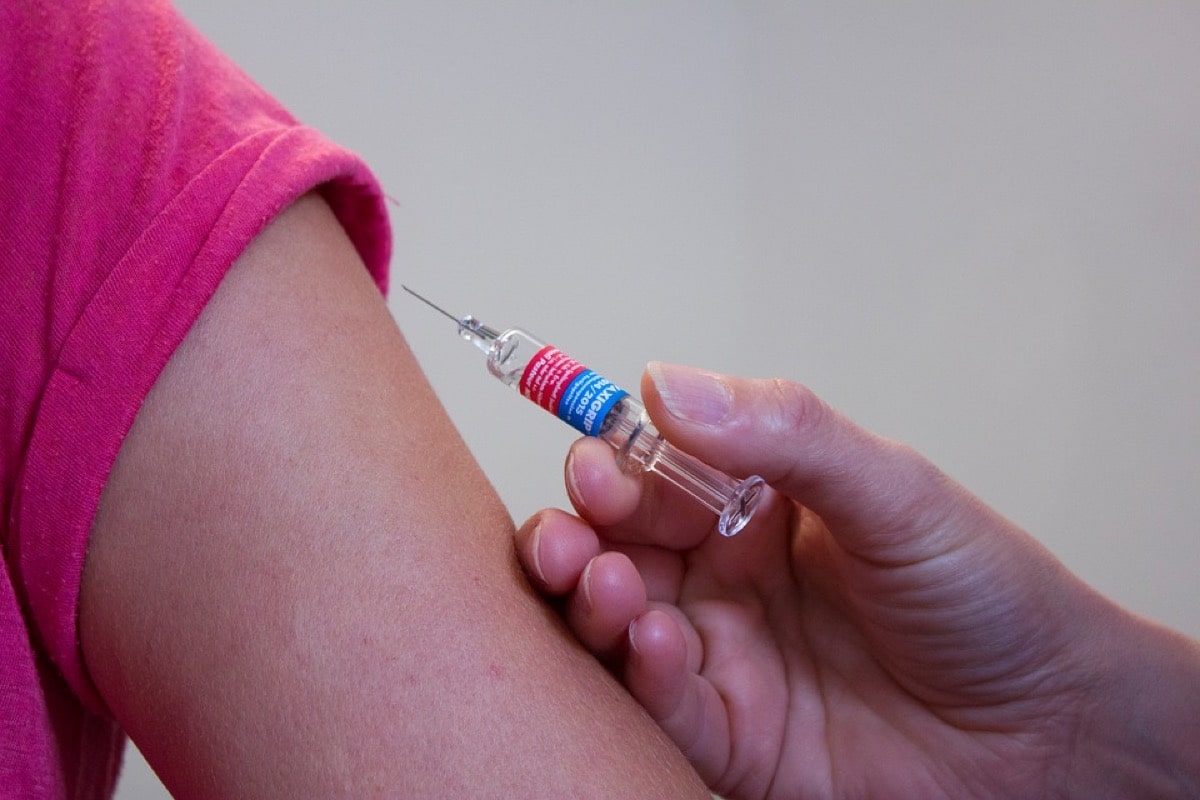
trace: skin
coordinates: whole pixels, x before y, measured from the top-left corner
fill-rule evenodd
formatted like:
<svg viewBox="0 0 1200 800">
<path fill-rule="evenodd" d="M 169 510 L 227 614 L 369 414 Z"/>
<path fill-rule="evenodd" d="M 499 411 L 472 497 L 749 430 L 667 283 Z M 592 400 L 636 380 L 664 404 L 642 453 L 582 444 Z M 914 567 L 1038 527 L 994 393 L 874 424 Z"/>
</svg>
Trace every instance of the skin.
<svg viewBox="0 0 1200 800">
<path fill-rule="evenodd" d="M 516 534 L 519 557 L 537 587 L 556 601 L 579 640 L 614 671 L 689 758 L 712 789 L 728 798 L 1104 798 L 1200 796 L 1200 645 L 1126 612 L 1085 586 L 1027 534 L 987 507 L 912 450 L 865 432 L 795 383 L 734 378 L 653 363 L 642 383 L 643 398 L 655 423 L 676 445 L 733 474 L 761 474 L 775 491 L 747 529 L 730 541 L 713 534 L 713 516 L 660 483 L 623 476 L 604 445 L 589 439 L 574 445 L 565 473 L 577 516 L 550 509 L 534 516 Z"/>
<path fill-rule="evenodd" d="M 689 797 L 709 796 L 687 762 L 630 697 L 574 641 L 528 587 L 511 553 L 512 522 L 437 402 L 348 239 L 324 202 L 312 195 L 299 201 L 269 226 L 239 259 L 147 398 L 106 486 L 85 565 L 80 619 L 85 660 L 102 697 L 175 797 Z"/>
</svg>

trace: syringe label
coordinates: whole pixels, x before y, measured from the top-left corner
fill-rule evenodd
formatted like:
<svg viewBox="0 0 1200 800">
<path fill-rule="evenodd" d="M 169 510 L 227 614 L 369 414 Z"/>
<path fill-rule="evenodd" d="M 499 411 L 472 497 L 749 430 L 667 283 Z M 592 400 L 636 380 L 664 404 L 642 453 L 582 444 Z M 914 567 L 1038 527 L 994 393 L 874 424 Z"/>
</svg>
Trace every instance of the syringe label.
<svg viewBox="0 0 1200 800">
<path fill-rule="evenodd" d="M 533 357 L 525 368 L 520 381 L 520 391 L 526 397 L 552 413 L 556 414 L 564 391 L 574 379 L 587 370 L 584 366 L 552 346 L 544 346 Z"/>
<path fill-rule="evenodd" d="M 571 382 L 564 393 L 557 412 L 558 416 L 584 434 L 592 436 L 598 435 L 606 417 L 612 409 L 627 393 L 609 380 L 591 370 L 586 370 Z"/>
<path fill-rule="evenodd" d="M 612 382 L 581 364 L 552 346 L 546 346 L 536 353 L 524 370 L 520 383 L 521 393 L 586 435 L 597 435 L 607 414 L 627 393 Z"/>
</svg>

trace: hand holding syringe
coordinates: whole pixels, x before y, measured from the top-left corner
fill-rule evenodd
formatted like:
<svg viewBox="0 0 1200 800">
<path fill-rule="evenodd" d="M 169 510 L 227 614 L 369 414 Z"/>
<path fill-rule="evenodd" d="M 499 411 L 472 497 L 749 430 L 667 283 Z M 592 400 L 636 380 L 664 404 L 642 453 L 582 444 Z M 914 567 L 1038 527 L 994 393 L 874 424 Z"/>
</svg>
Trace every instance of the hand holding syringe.
<svg viewBox="0 0 1200 800">
<path fill-rule="evenodd" d="M 470 316 L 457 318 L 405 286 L 401 288 L 457 323 L 459 334 L 486 354 L 488 370 L 496 377 L 585 434 L 599 438 L 614 447 L 623 471 L 654 471 L 719 515 L 718 530 L 724 536 L 734 536 L 751 519 L 765 485 L 762 478 L 753 475 L 740 482 L 674 447 L 656 431 L 641 403 L 611 382 L 519 328 L 496 331 Z"/>
</svg>

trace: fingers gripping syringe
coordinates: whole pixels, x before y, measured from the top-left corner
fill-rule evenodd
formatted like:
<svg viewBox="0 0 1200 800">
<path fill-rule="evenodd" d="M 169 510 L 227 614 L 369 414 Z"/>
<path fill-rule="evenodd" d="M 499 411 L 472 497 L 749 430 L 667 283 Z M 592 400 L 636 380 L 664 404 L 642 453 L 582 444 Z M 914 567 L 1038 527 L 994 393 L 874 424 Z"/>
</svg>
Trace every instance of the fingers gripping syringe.
<svg viewBox="0 0 1200 800">
<path fill-rule="evenodd" d="M 640 402 L 605 378 L 518 328 L 495 331 L 470 315 L 459 319 L 403 285 L 402 289 L 457 323 L 459 335 L 486 354 L 488 370 L 497 378 L 585 434 L 599 438 L 616 449 L 619 464 L 625 472 L 654 471 L 718 515 L 718 531 L 725 536 L 734 536 L 749 522 L 762 495 L 764 480 L 756 475 L 739 481 L 676 449 L 657 432 Z"/>
</svg>

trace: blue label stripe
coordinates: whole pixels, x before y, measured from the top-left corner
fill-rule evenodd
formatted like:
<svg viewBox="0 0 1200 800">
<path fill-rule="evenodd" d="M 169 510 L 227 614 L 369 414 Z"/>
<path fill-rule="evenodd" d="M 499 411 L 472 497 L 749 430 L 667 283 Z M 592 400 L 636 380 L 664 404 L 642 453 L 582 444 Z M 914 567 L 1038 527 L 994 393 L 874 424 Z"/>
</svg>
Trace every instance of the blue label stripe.
<svg viewBox="0 0 1200 800">
<path fill-rule="evenodd" d="M 571 381 L 562 396 L 557 411 L 558 417 L 586 435 L 597 436 L 605 419 L 614 406 L 628 393 L 606 378 L 591 370 L 585 370 Z"/>
</svg>

